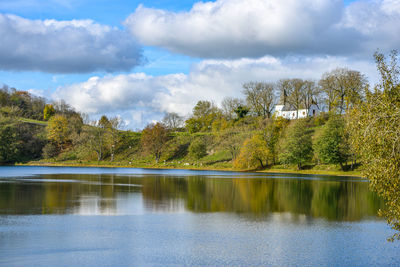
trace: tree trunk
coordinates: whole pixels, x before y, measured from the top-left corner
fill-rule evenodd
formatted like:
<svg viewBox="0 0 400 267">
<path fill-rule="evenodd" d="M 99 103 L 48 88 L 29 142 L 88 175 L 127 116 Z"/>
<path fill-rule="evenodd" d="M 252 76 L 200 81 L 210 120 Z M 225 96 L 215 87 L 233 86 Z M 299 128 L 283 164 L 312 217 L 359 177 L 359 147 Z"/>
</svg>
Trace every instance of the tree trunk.
<svg viewBox="0 0 400 267">
<path fill-rule="evenodd" d="M 261 165 L 261 168 L 265 168 L 264 167 L 263 163 L 261 159 L 258 159 Z"/>
</svg>

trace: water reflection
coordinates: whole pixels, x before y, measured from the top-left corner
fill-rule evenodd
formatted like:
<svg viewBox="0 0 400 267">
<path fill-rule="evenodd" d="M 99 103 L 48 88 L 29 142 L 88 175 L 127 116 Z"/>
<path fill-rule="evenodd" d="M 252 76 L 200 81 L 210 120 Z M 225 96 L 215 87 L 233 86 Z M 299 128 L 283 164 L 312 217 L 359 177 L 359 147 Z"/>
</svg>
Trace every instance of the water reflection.
<svg viewBox="0 0 400 267">
<path fill-rule="evenodd" d="M 90 215 L 103 214 L 110 215 L 133 214 L 149 212 L 221 212 L 236 213 L 252 217 L 260 217 L 269 215 L 273 213 L 289 214 L 291 218 L 303 219 L 309 217 L 315 217 L 338 221 L 357 221 L 367 217 L 375 217 L 378 210 L 384 204 L 376 195 L 368 190 L 368 183 L 360 181 L 348 180 L 326 180 L 288 178 L 284 179 L 265 178 L 226 178 L 207 176 L 184 176 L 180 177 L 156 175 L 144 175 L 128 176 L 114 175 L 60 174 L 58 175 L 42 175 L 32 178 L 9 178 L 1 180 L 0 187 L 0 214 L 73 214 Z"/>
</svg>

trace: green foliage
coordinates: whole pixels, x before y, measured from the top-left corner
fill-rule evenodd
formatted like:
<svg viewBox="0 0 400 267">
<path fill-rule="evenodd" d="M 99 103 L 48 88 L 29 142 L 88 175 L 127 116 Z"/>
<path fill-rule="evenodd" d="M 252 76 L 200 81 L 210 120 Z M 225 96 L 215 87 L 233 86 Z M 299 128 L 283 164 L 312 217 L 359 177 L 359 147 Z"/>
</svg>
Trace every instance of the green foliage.
<svg viewBox="0 0 400 267">
<path fill-rule="evenodd" d="M 191 133 L 195 133 L 201 131 L 211 131 L 213 122 L 221 116 L 221 112 L 212 102 L 208 101 L 199 101 L 193 109 L 193 116 L 185 121 L 185 126 L 187 130 Z"/>
<path fill-rule="evenodd" d="M 358 106 L 348 117 L 352 145 L 357 151 L 366 163 L 364 172 L 365 176 L 370 180 L 371 187 L 381 196 L 385 199 L 386 204 L 386 208 L 381 214 L 386 217 L 388 222 L 395 230 L 400 231 L 400 125 L 400 69 L 398 65 L 398 56 L 396 50 L 391 53 L 391 62 L 387 63 L 384 55 L 379 53 L 375 53 L 375 58 L 378 69 L 381 75 L 381 81 L 372 93 L 367 91 L 366 94 L 366 101 Z M 398 231 L 391 240 L 395 238 L 400 239 L 400 234 Z"/>
<path fill-rule="evenodd" d="M 19 91 L 14 88 L 10 88 L 4 84 L 3 88 L 0 88 L 0 106 L 2 107 L 2 111 L 3 115 L 8 116 L 13 116 L 22 117 L 39 120 L 43 120 L 43 110 L 45 106 L 45 100 L 42 98 L 34 96 L 29 93 L 25 91 Z M 7 107 L 9 109 L 3 109 Z"/>
<path fill-rule="evenodd" d="M 269 158 L 272 162 L 274 165 L 276 162 L 277 156 L 277 152 L 279 148 L 279 140 L 281 137 L 288 123 L 288 121 L 282 118 L 277 118 L 279 119 L 273 119 L 269 120 L 264 130 L 263 135 L 263 139 L 265 140 L 266 146 L 267 149 L 269 154 Z"/>
<path fill-rule="evenodd" d="M 190 144 L 189 149 L 188 147 L 189 153 L 190 155 L 196 159 L 199 159 L 207 155 L 207 147 L 203 139 L 201 138 L 195 138 Z"/>
<path fill-rule="evenodd" d="M 43 111 L 43 118 L 46 122 L 47 121 L 55 114 L 55 110 L 53 105 L 49 104 L 46 104 Z"/>
<path fill-rule="evenodd" d="M 325 112 L 321 112 L 321 113 L 314 117 L 312 119 L 315 126 L 321 126 L 325 124 L 328 120 L 330 117 L 331 116 L 335 114 L 333 112 L 332 114 Z"/>
<path fill-rule="evenodd" d="M 239 105 L 241 106 L 239 106 L 235 109 L 234 110 L 235 114 L 236 114 L 238 119 L 244 118 L 249 112 L 249 109 L 246 107 Z"/>
<path fill-rule="evenodd" d="M 191 118 L 189 118 L 189 119 L 185 121 L 185 126 L 188 132 L 192 134 L 193 133 L 199 132 L 202 128 L 202 123 L 201 119 Z"/>
<path fill-rule="evenodd" d="M 343 164 L 347 162 L 350 150 L 345 130 L 345 124 L 344 120 L 341 116 L 337 116 L 333 115 L 322 128 L 322 132 L 320 134 L 316 139 L 314 146 L 314 150 L 317 157 L 322 163 L 331 164 L 340 164 L 341 168 L 344 168 Z"/>
<path fill-rule="evenodd" d="M 299 170 L 306 162 L 311 160 L 313 155 L 312 140 L 312 131 L 306 119 L 299 119 L 292 122 L 289 126 L 283 143 L 282 152 L 280 156 L 282 162 L 289 164 L 296 164 Z"/>
<path fill-rule="evenodd" d="M 52 142 L 48 142 L 44 147 L 43 150 L 43 154 L 42 154 L 45 159 L 53 158 L 57 156 L 60 152 L 59 146 Z"/>
<path fill-rule="evenodd" d="M 0 127 L 0 163 L 9 163 L 17 161 L 20 151 L 21 144 L 18 138 L 18 132 L 15 124 L 10 121 L 5 120 L 1 122 Z"/>
<path fill-rule="evenodd" d="M 227 121 L 224 117 L 220 117 L 216 119 L 215 119 L 212 124 L 211 127 L 213 132 L 217 132 L 218 133 L 227 129 L 232 126 L 232 122 L 231 121 Z"/>
<path fill-rule="evenodd" d="M 180 160 L 184 158 L 188 155 L 188 149 L 191 142 L 192 137 L 186 133 L 174 133 L 169 135 L 170 137 L 164 148 L 163 155 L 164 153 L 164 158 L 168 161 L 176 160 Z"/>
<path fill-rule="evenodd" d="M 0 117 L 0 164 L 5 163 L 23 162 L 30 159 L 36 159 L 40 157 L 44 141 L 40 134 L 44 131 L 42 126 L 31 125 L 19 122 L 12 119 Z"/>
<path fill-rule="evenodd" d="M 236 159 L 240 151 L 240 149 L 245 139 L 247 139 L 250 135 L 241 129 L 235 128 L 231 128 L 226 130 L 219 133 L 218 138 L 220 146 L 223 150 L 225 150 L 229 151 L 232 160 Z"/>
</svg>

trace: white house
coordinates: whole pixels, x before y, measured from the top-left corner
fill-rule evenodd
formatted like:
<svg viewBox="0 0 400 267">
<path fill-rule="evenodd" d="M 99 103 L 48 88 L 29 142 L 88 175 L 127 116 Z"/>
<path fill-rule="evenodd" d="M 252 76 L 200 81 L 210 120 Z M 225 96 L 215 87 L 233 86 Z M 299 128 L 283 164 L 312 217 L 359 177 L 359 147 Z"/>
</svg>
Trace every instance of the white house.
<svg viewBox="0 0 400 267">
<path fill-rule="evenodd" d="M 312 104 L 307 109 L 304 104 L 303 107 L 297 110 L 285 100 L 288 98 L 285 89 L 281 95 L 279 102 L 275 107 L 275 116 L 280 117 L 282 117 L 288 119 L 293 119 L 311 117 L 318 115 L 320 112 L 319 108 L 315 101 L 312 101 Z"/>
<path fill-rule="evenodd" d="M 312 104 L 309 108 L 298 109 L 298 111 L 290 105 L 286 103 L 287 104 L 281 105 L 283 104 L 279 104 L 275 106 L 275 112 L 276 116 L 281 117 L 288 119 L 293 119 L 310 117 L 318 115 L 320 111 L 319 110 L 318 106 L 316 104 Z"/>
</svg>

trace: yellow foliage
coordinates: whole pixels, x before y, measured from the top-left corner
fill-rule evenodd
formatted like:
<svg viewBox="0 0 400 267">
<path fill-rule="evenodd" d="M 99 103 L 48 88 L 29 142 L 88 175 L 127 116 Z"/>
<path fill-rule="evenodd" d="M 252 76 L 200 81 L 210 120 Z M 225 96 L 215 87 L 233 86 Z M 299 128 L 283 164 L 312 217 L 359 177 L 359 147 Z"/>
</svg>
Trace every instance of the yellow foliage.
<svg viewBox="0 0 400 267">
<path fill-rule="evenodd" d="M 67 118 L 61 115 L 56 115 L 52 117 L 51 117 L 48 124 L 47 129 L 46 127 L 47 133 L 47 138 L 51 141 L 57 144 L 62 148 L 62 145 L 67 141 L 68 137 L 68 122 Z"/>
<path fill-rule="evenodd" d="M 267 148 L 267 144 L 263 138 L 261 134 L 257 134 L 245 140 L 238 156 L 234 162 L 234 167 L 241 169 L 263 168 L 268 165 L 268 161 L 271 156 Z"/>
</svg>

